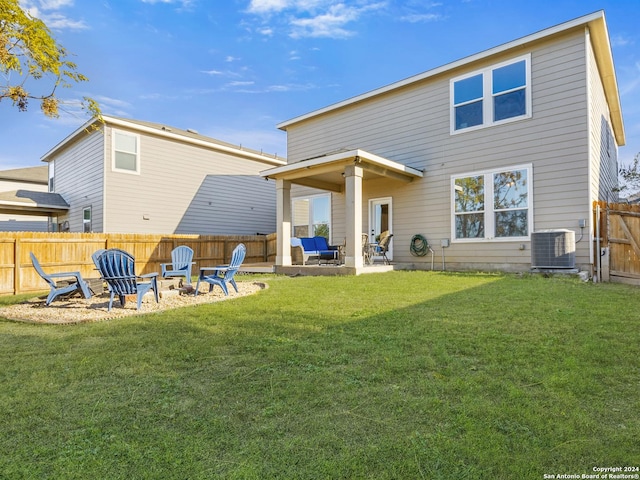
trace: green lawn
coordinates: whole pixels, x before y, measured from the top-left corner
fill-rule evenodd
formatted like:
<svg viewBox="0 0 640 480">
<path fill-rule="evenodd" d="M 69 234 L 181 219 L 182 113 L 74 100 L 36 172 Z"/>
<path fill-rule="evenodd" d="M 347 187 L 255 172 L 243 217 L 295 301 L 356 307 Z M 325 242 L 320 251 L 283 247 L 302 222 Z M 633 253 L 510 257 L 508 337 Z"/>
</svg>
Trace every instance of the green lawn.
<svg viewBox="0 0 640 480">
<path fill-rule="evenodd" d="M 1 388 L 0 393 L 0 478 L 5 479 L 422 479 L 543 479 L 544 475 L 593 474 L 594 467 L 640 466 L 640 289 L 622 285 L 585 283 L 568 278 L 515 275 L 394 272 L 353 277 L 260 277 L 271 287 L 255 295 L 231 301 L 99 323 L 68 326 L 34 325 L 0 321 Z M 0 305 L 17 300 L 0 296 Z"/>
</svg>

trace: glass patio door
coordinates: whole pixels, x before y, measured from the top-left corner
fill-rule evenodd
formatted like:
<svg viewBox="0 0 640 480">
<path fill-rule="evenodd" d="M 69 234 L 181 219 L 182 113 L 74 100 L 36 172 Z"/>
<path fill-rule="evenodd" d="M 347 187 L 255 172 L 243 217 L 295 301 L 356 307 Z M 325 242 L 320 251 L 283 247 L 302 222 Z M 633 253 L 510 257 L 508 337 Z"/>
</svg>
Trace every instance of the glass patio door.
<svg viewBox="0 0 640 480">
<path fill-rule="evenodd" d="M 377 243 L 382 232 L 387 231 L 393 234 L 392 225 L 392 197 L 385 197 L 369 200 L 369 228 L 368 232 L 369 236 L 369 241 L 372 243 Z M 389 247 L 387 254 L 387 259 L 392 260 L 393 256 L 393 241 Z M 378 260 L 382 260 L 382 256 L 375 256 L 374 259 Z"/>
</svg>

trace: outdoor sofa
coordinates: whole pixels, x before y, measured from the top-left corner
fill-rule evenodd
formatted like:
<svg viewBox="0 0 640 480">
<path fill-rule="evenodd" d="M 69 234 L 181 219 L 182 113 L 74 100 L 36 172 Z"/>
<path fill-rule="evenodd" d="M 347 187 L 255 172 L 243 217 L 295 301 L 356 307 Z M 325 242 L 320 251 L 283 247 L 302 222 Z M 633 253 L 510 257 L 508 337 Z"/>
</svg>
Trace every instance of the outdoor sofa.
<svg viewBox="0 0 640 480">
<path fill-rule="evenodd" d="M 316 236 L 314 237 L 291 237 L 291 244 L 292 248 L 297 248 L 301 251 L 302 259 L 302 264 L 305 265 L 308 260 L 312 258 L 317 259 L 319 265 L 322 260 L 327 262 L 331 261 L 336 262 L 340 260 L 339 250 L 337 246 L 332 246 L 328 245 L 326 237 Z"/>
</svg>

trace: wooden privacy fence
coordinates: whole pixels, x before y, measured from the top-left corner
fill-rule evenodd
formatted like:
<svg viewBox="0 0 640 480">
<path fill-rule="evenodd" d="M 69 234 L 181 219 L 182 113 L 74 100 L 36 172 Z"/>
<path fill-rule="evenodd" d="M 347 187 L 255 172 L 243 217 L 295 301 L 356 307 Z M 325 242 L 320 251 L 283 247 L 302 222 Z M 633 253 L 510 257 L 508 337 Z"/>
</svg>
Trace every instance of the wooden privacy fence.
<svg viewBox="0 0 640 480">
<path fill-rule="evenodd" d="M 595 230 L 594 235 L 596 239 L 600 238 L 600 251 L 600 261 L 602 266 L 600 278 L 605 281 L 628 283 L 640 285 L 640 205 L 602 202 L 594 202 Z M 599 210 L 599 220 L 597 214 Z"/>
<path fill-rule="evenodd" d="M 91 256 L 97 249 L 119 248 L 130 253 L 135 257 L 137 274 L 160 272 L 160 264 L 171 262 L 171 252 L 177 245 L 186 245 L 194 249 L 194 275 L 200 266 L 210 266 L 228 263 L 231 253 L 237 244 L 244 243 L 248 249 L 244 263 L 274 262 L 276 252 L 276 234 L 264 235 L 214 236 L 190 235 L 101 234 L 20 232 L 1 232 L 0 237 L 0 294 L 15 294 L 47 290 L 46 284 L 37 274 L 31 263 L 29 252 L 33 252 L 46 272 L 51 273 L 69 271 L 80 271 L 84 278 L 98 278 Z"/>
</svg>

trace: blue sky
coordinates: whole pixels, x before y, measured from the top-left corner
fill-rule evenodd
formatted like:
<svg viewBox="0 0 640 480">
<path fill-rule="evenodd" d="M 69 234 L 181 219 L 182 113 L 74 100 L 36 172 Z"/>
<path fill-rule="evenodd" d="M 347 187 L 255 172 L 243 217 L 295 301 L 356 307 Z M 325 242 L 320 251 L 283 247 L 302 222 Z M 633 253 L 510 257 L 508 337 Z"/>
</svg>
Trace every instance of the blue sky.
<svg viewBox="0 0 640 480">
<path fill-rule="evenodd" d="M 198 130 L 201 134 L 271 153 L 286 156 L 286 134 L 275 127 L 280 122 L 459 59 L 472 54 L 598 10 L 605 10 L 616 68 L 628 144 L 619 151 L 621 162 L 629 162 L 640 150 L 640 29 L 636 28 L 640 12 L 639 0 L 531 0 L 342 0 L 132 0 L 21 0 L 23 6 L 45 21 L 57 39 L 70 53 L 79 70 L 91 80 L 60 92 L 69 103 L 60 119 L 45 119 L 34 101 L 27 113 L 20 113 L 6 101 L 0 104 L 0 169 L 42 165 L 39 158 L 88 119 L 73 106 L 78 98 L 89 95 L 100 102 L 103 113 Z"/>
</svg>

